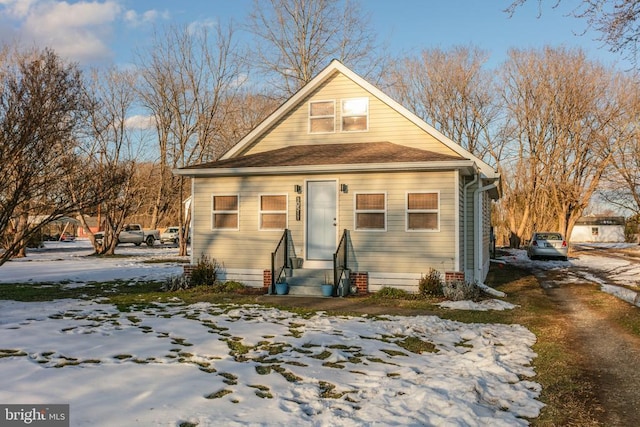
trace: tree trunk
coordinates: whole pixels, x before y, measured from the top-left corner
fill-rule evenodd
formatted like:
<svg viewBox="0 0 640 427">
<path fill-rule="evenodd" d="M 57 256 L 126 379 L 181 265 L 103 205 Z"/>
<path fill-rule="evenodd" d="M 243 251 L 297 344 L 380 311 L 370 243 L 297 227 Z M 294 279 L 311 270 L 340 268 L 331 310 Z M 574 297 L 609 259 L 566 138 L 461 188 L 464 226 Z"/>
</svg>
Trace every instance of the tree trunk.
<svg viewBox="0 0 640 427">
<path fill-rule="evenodd" d="M 28 213 L 24 212 L 18 216 L 18 220 L 16 224 L 15 231 L 14 243 L 18 243 L 19 241 L 23 241 L 18 246 L 17 250 L 13 253 L 13 258 L 22 258 L 26 257 L 26 243 L 24 242 L 28 224 Z"/>
<path fill-rule="evenodd" d="M 188 244 L 188 238 L 190 231 L 191 211 L 190 207 L 187 211 L 185 220 L 184 225 L 180 227 L 180 237 L 179 256 L 187 256 L 188 254 L 187 248 Z M 182 219 L 182 214 L 181 217 Z"/>
</svg>

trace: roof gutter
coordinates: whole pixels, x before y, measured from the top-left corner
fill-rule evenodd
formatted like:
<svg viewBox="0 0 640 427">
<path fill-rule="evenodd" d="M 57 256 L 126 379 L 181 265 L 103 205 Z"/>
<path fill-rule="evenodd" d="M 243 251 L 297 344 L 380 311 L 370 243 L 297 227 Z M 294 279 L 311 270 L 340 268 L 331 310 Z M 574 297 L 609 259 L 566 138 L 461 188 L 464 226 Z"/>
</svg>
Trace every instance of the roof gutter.
<svg viewBox="0 0 640 427">
<path fill-rule="evenodd" d="M 475 162 L 471 160 L 455 161 L 419 162 L 388 163 L 344 164 L 309 165 L 291 166 L 248 167 L 230 168 L 186 168 L 174 169 L 173 173 L 177 175 L 197 177 L 241 176 L 242 175 L 263 176 L 268 175 L 286 175 L 318 173 L 343 173 L 389 171 L 430 171 L 460 169 L 466 169 L 469 175 L 473 174 L 475 170 Z"/>
</svg>

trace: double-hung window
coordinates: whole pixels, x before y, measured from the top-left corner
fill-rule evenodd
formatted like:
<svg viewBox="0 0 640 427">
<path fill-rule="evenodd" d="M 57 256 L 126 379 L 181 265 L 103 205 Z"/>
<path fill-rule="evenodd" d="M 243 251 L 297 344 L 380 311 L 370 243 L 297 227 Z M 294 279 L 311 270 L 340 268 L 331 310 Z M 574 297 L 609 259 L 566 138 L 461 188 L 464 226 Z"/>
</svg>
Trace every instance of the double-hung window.
<svg viewBox="0 0 640 427">
<path fill-rule="evenodd" d="M 342 118 L 341 129 L 344 132 L 368 131 L 369 98 L 352 98 L 350 99 L 343 99 L 341 105 L 341 120 Z"/>
<path fill-rule="evenodd" d="M 259 214 L 260 230 L 283 230 L 287 228 L 287 195 L 260 195 Z"/>
<path fill-rule="evenodd" d="M 326 101 L 314 101 L 309 103 L 309 133 L 331 133 L 335 132 L 335 101 L 331 100 Z"/>
<path fill-rule="evenodd" d="M 239 230 L 239 195 L 212 195 L 212 229 L 218 229 Z"/>
<path fill-rule="evenodd" d="M 382 231 L 386 230 L 386 193 L 355 193 L 355 230 Z"/>
<path fill-rule="evenodd" d="M 413 192 L 407 194 L 406 215 L 406 223 L 407 231 L 439 231 L 439 219 L 440 215 L 439 206 L 439 192 Z"/>
</svg>

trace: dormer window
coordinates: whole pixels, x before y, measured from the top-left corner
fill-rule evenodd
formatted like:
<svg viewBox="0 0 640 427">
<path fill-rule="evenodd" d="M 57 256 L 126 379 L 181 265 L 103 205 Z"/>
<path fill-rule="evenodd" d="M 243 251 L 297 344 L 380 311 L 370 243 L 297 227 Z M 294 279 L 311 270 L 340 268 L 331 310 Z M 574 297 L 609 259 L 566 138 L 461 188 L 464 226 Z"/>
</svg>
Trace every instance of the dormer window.
<svg viewBox="0 0 640 427">
<path fill-rule="evenodd" d="M 335 132 L 335 101 L 332 100 L 328 101 L 315 101 L 309 103 L 309 133 L 331 133 Z"/>
<path fill-rule="evenodd" d="M 368 98 L 354 98 L 350 99 L 343 99 L 341 107 L 342 130 L 343 132 L 368 131 L 368 110 L 369 102 Z"/>
</svg>

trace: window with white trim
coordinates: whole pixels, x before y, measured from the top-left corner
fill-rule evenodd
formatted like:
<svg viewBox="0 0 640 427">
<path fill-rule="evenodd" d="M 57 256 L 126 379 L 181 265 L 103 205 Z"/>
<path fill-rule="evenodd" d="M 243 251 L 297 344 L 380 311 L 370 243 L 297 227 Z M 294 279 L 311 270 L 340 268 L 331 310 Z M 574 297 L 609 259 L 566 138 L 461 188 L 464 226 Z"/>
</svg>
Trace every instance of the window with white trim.
<svg viewBox="0 0 640 427">
<path fill-rule="evenodd" d="M 355 230 L 386 231 L 386 193 L 355 193 Z"/>
<path fill-rule="evenodd" d="M 239 195 L 212 195 L 212 229 L 220 229 L 239 230 Z"/>
<path fill-rule="evenodd" d="M 335 132 L 335 100 L 330 100 L 328 101 L 314 101 L 309 103 L 309 133 L 331 133 Z"/>
<path fill-rule="evenodd" d="M 406 226 L 408 231 L 439 231 L 439 192 L 422 192 L 420 193 L 407 193 L 406 218 Z"/>
<path fill-rule="evenodd" d="M 369 98 L 352 98 L 350 99 L 343 99 L 341 105 L 341 130 L 344 132 L 368 131 Z"/>
<path fill-rule="evenodd" d="M 287 195 L 261 195 L 259 203 L 259 212 L 260 230 L 283 230 L 287 228 Z"/>
</svg>

